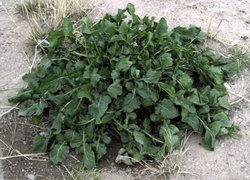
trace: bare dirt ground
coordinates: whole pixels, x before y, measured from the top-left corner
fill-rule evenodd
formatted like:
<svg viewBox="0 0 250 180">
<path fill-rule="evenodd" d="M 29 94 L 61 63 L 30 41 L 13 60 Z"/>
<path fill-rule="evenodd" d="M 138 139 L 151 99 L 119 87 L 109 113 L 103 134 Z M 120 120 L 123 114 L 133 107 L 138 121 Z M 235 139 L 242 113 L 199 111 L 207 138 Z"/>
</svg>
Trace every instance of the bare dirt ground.
<svg viewBox="0 0 250 180">
<path fill-rule="evenodd" d="M 115 13 L 118 8 L 124 8 L 128 2 L 135 4 L 138 14 L 142 16 L 146 15 L 155 16 L 156 20 L 162 17 L 166 17 L 170 28 L 180 25 L 187 26 L 191 24 L 202 27 L 205 32 L 209 32 L 227 46 L 239 45 L 250 51 L 250 0 L 223 0 L 219 1 L 211 0 L 133 0 L 130 1 L 126 0 L 117 1 L 113 0 L 97 1 L 94 3 L 99 7 L 94 13 L 98 14 L 95 18 L 99 18 L 101 14 L 108 12 Z M 207 151 L 199 145 L 200 139 L 194 135 L 190 137 L 186 144 L 187 151 L 178 163 L 180 169 L 179 173 L 171 176 L 170 179 L 232 180 L 245 179 L 250 179 L 250 110 L 248 97 L 250 96 L 250 78 L 249 69 L 245 69 L 234 82 L 228 84 L 230 102 L 233 103 L 231 114 L 232 121 L 239 125 L 242 138 L 238 139 L 220 139 L 214 152 Z M 0 179 L 27 179 L 31 180 L 46 179 L 66 179 L 70 176 L 67 170 L 78 164 L 74 155 L 64 165 L 55 166 L 48 162 L 44 156 L 40 157 L 18 157 L 22 154 L 28 154 L 32 153 L 31 148 L 32 138 L 39 129 L 30 124 L 28 120 L 16 116 L 16 112 L 13 112 L 0 119 L 0 170 Z M 29 69 L 29 64 L 23 50 L 25 46 L 28 26 L 24 19 L 15 14 L 14 8 L 15 0 L 0 0 L 0 60 L 1 64 L 0 69 L 0 99 L 1 113 L 7 110 L 8 106 L 7 99 L 25 84 L 21 80 L 21 75 Z M 148 176 L 140 177 L 142 167 L 136 167 L 128 168 L 113 165 L 114 159 L 117 153 L 112 151 L 101 163 L 102 172 L 101 179 L 110 180 L 155 179 L 157 177 Z M 14 158 L 4 159 L 10 156 L 19 156 Z"/>
</svg>

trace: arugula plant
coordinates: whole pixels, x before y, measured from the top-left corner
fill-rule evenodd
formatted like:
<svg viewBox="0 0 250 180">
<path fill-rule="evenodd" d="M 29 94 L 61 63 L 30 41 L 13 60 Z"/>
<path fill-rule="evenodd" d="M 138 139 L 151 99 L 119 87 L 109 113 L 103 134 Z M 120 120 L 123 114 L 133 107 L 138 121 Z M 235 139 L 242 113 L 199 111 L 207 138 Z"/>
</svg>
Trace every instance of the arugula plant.
<svg viewBox="0 0 250 180">
<path fill-rule="evenodd" d="M 142 160 L 148 156 L 160 160 L 169 151 L 180 146 L 183 131 L 190 130 L 202 136 L 202 146 L 213 151 L 217 137 L 229 134 L 235 126 L 229 121 L 228 114 L 230 108 L 226 97 L 227 93 L 223 83 L 233 77 L 240 69 L 239 63 L 228 62 L 208 49 L 203 48 L 202 44 L 206 37 L 200 28 L 192 26 L 188 27 L 177 27 L 171 30 L 168 29 L 166 20 L 162 18 L 158 23 L 148 16 L 141 18 L 135 14 L 135 9 L 132 4 L 128 4 L 126 9 L 119 10 L 115 16 L 108 14 L 96 24 L 92 25 L 87 17 L 83 17 L 81 32 L 77 34 L 71 21 L 67 19 L 63 20 L 60 30 L 50 32 L 47 39 L 49 43 L 46 56 L 32 72 L 24 75 L 23 80 L 29 84 L 28 88 L 23 89 L 14 97 L 10 98 L 10 102 L 15 103 L 20 102 L 20 109 L 19 114 L 23 116 L 32 116 L 33 120 L 39 123 L 43 116 L 48 116 L 51 123 L 44 132 L 35 136 L 33 146 L 34 152 L 49 152 L 50 160 L 56 164 L 65 160 L 72 149 L 76 149 L 82 154 L 84 167 L 89 169 L 95 166 L 97 161 L 107 153 L 107 146 L 113 138 L 119 138 L 123 145 L 123 151 L 118 154 L 118 162 L 129 164 Z"/>
</svg>

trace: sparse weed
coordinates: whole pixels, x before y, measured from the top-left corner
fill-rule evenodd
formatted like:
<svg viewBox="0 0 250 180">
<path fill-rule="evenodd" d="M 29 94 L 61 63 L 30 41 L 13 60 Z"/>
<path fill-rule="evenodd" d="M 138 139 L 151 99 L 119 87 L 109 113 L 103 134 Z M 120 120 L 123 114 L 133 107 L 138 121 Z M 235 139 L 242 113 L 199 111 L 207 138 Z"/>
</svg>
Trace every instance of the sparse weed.
<svg viewBox="0 0 250 180">
<path fill-rule="evenodd" d="M 99 171 L 95 169 L 87 170 L 82 167 L 81 168 L 77 168 L 73 169 L 72 174 L 74 178 L 74 179 L 71 177 L 70 176 L 69 180 L 100 180 L 100 173 Z"/>
<path fill-rule="evenodd" d="M 231 47 L 229 53 L 230 51 L 230 59 L 238 62 L 243 66 L 249 66 L 250 64 L 250 56 L 249 52 L 248 52 L 242 48 L 238 47 Z"/>
</svg>

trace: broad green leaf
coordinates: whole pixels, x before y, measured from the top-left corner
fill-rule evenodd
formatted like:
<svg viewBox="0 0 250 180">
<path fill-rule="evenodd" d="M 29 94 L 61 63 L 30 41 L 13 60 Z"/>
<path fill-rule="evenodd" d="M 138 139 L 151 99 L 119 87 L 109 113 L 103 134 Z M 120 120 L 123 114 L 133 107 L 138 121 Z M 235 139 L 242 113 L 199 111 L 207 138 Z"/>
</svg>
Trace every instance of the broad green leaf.
<svg viewBox="0 0 250 180">
<path fill-rule="evenodd" d="M 118 71 L 112 70 L 111 75 L 111 76 L 114 81 L 118 79 L 119 79 L 120 73 L 116 72 Z"/>
<path fill-rule="evenodd" d="M 218 134 L 221 128 L 221 123 L 220 121 L 216 121 L 210 124 L 206 127 L 205 126 L 206 130 L 205 134 L 202 144 L 206 149 L 210 150 L 214 150 L 215 143 L 216 139 L 216 137 Z"/>
<path fill-rule="evenodd" d="M 47 108 L 47 103 L 43 100 L 42 99 L 37 103 L 35 103 L 35 102 L 31 100 L 25 101 L 26 102 L 22 104 L 25 106 L 21 107 L 21 109 L 18 114 L 22 116 L 29 116 L 34 115 L 38 116 L 42 114 L 45 108 Z"/>
<path fill-rule="evenodd" d="M 108 108 L 108 106 L 111 102 L 111 98 L 109 96 L 105 95 L 106 96 L 100 96 L 98 100 L 97 98 L 97 101 L 91 104 L 88 108 L 89 112 L 93 118 L 100 119 L 104 114 L 106 112 Z"/>
<path fill-rule="evenodd" d="M 171 56 L 171 54 L 167 53 L 165 53 L 160 56 L 160 61 L 161 65 L 163 68 L 172 66 L 173 64 L 173 60 Z"/>
<path fill-rule="evenodd" d="M 213 78 L 215 84 L 222 84 L 223 80 L 223 74 L 221 68 L 213 66 L 210 66 L 208 70 L 210 71 L 208 72 L 210 77 Z"/>
<path fill-rule="evenodd" d="M 22 78 L 24 81 L 28 83 L 32 86 L 37 88 L 39 86 L 38 82 L 39 80 L 35 75 L 34 73 L 28 73 L 30 74 L 25 74 Z"/>
<path fill-rule="evenodd" d="M 198 133 L 202 133 L 201 124 L 201 123 L 198 116 L 195 114 L 188 114 L 188 116 L 187 116 L 183 118 L 182 117 L 182 122 L 184 122 L 190 126 L 194 132 Z"/>
<path fill-rule="evenodd" d="M 156 71 L 151 69 L 149 69 L 143 78 L 143 80 L 147 83 L 158 83 L 159 80 L 161 76 L 161 72 L 160 71 Z"/>
<path fill-rule="evenodd" d="M 49 43 L 49 47 L 52 48 L 56 48 L 62 45 L 64 41 L 65 38 L 64 33 L 63 31 L 51 31 L 48 35 L 47 40 Z"/>
<path fill-rule="evenodd" d="M 62 94 L 56 95 L 48 94 L 48 96 L 49 100 L 56 104 L 57 105 L 63 105 L 64 103 L 69 101 L 69 96 L 66 95 L 68 94 Z"/>
<path fill-rule="evenodd" d="M 83 158 L 84 167 L 88 169 L 90 169 L 94 167 L 95 165 L 95 154 L 90 145 L 86 144 L 85 143 L 85 148 Z"/>
<path fill-rule="evenodd" d="M 89 19 L 87 16 L 84 16 L 82 19 L 82 32 L 86 34 L 91 34 L 90 26 Z"/>
<path fill-rule="evenodd" d="M 105 144 L 101 143 L 95 143 L 95 149 L 97 153 L 97 158 L 98 160 L 102 158 L 107 152 L 107 149 Z"/>
<path fill-rule="evenodd" d="M 48 147 L 49 137 L 45 137 L 40 135 L 36 135 L 33 140 L 33 143 L 32 148 L 35 153 L 43 153 L 47 152 Z"/>
<path fill-rule="evenodd" d="M 126 8 L 128 12 L 130 15 L 134 15 L 135 11 L 135 8 L 133 4 L 129 3 L 127 4 L 127 8 Z"/>
<path fill-rule="evenodd" d="M 18 94 L 8 99 L 10 101 L 8 102 L 14 103 L 23 102 L 28 99 L 31 98 L 31 97 L 33 90 L 23 89 L 19 91 Z"/>
<path fill-rule="evenodd" d="M 169 97 L 174 98 L 176 97 L 176 92 L 174 88 L 174 87 L 169 84 L 164 83 L 160 82 L 159 85 L 159 87 L 169 95 Z"/>
<path fill-rule="evenodd" d="M 106 135 L 105 135 L 101 137 L 103 142 L 106 144 L 110 144 L 110 143 L 112 140 L 110 136 Z"/>
<path fill-rule="evenodd" d="M 178 79 L 178 84 L 179 82 L 180 86 L 186 89 L 191 88 L 193 84 L 193 80 L 192 79 L 188 74 L 184 73 L 182 73 Z"/>
<path fill-rule="evenodd" d="M 68 156 L 69 152 L 69 148 L 66 144 L 65 142 L 62 142 L 58 144 L 55 144 L 51 150 L 51 152 L 49 154 L 50 160 L 55 164 L 57 164 L 64 161 Z"/>
<path fill-rule="evenodd" d="M 141 102 L 142 101 L 146 101 L 150 104 L 148 105 L 153 105 L 159 98 L 159 92 L 150 85 L 142 82 L 141 82 L 139 83 L 138 84 L 138 88 L 136 89 L 138 96 L 139 94 L 142 98 Z"/>
<path fill-rule="evenodd" d="M 122 110 L 125 112 L 129 112 L 128 113 L 132 112 L 137 109 L 140 108 L 140 104 L 141 104 L 138 97 L 137 96 L 137 95 L 130 93 L 126 95 L 124 99 L 123 106 Z"/>
<path fill-rule="evenodd" d="M 96 121 L 96 124 L 104 124 L 112 122 L 112 121 L 115 116 L 114 114 L 104 114 L 106 115 L 102 115 L 104 116 L 99 120 Z"/>
<path fill-rule="evenodd" d="M 219 99 L 218 97 L 218 102 L 219 106 L 224 108 L 228 110 L 230 110 L 230 105 L 228 101 L 225 97 L 220 97 Z"/>
<path fill-rule="evenodd" d="M 144 145 L 145 141 L 145 135 L 142 133 L 138 131 L 134 131 L 133 134 L 134 138 L 136 142 L 142 145 Z"/>
<path fill-rule="evenodd" d="M 232 125 L 233 124 L 229 119 L 228 115 L 224 112 L 222 112 L 215 114 L 213 117 L 213 121 L 219 121 L 223 127 L 228 127 L 229 129 Z"/>
<path fill-rule="evenodd" d="M 241 67 L 240 63 L 238 62 L 233 62 L 222 66 L 222 69 L 225 74 L 226 74 L 229 79 L 230 79 L 234 78 L 236 74 L 240 71 Z"/>
<path fill-rule="evenodd" d="M 72 100 L 68 102 L 64 105 L 64 110 L 65 114 L 72 116 L 76 114 L 78 110 L 78 109 L 80 106 L 81 101 L 79 100 Z"/>
<path fill-rule="evenodd" d="M 90 82 L 93 87 L 96 87 L 97 85 L 97 83 L 99 83 L 102 77 L 100 74 L 99 75 L 97 71 L 99 70 L 95 69 L 94 70 L 91 75 L 91 82 Z"/>
<path fill-rule="evenodd" d="M 104 20 L 104 25 L 103 23 L 105 32 L 111 34 L 109 35 L 114 35 L 116 31 L 115 23 L 111 23 L 110 21 L 106 20 Z"/>
<path fill-rule="evenodd" d="M 62 24 L 62 31 L 63 31 L 65 36 L 72 37 L 73 35 L 73 29 L 74 31 L 73 27 L 73 23 L 69 20 L 70 19 L 64 18 Z"/>
<path fill-rule="evenodd" d="M 90 100 L 92 99 L 91 94 L 91 88 L 89 84 L 84 84 L 86 85 L 82 85 L 77 93 L 77 97 L 80 98 L 86 98 Z"/>
<path fill-rule="evenodd" d="M 128 33 L 129 27 L 127 23 L 123 21 L 120 26 L 118 30 L 121 34 L 125 34 Z"/>
<path fill-rule="evenodd" d="M 168 29 L 167 23 L 165 19 L 166 18 L 161 18 L 159 22 L 156 27 L 156 33 L 159 33 L 161 35 L 166 34 Z"/>
<path fill-rule="evenodd" d="M 72 148 L 80 147 L 82 144 L 82 136 L 74 130 L 72 129 L 68 129 L 67 131 L 66 129 L 64 136 L 67 141 L 70 145 L 71 149 Z"/>
<path fill-rule="evenodd" d="M 53 123 L 51 127 L 52 130 L 56 130 L 54 132 L 54 134 L 59 134 L 60 133 L 62 129 L 62 125 L 64 122 L 64 120 L 65 116 L 61 113 L 59 113 L 53 121 Z"/>
<path fill-rule="evenodd" d="M 124 72 L 128 71 L 130 67 L 133 63 L 133 62 L 129 60 L 131 58 L 127 57 L 121 57 L 116 66 L 116 70 L 119 71 Z"/>
<path fill-rule="evenodd" d="M 82 135 L 82 146 L 81 146 L 77 149 L 82 153 L 83 157 L 83 164 L 85 168 L 90 169 L 94 168 L 95 167 L 95 163 L 96 159 L 95 154 L 92 148 L 92 145 L 88 143 L 87 142 L 85 131 L 85 129 L 83 129 L 83 131 L 81 135 Z"/>
<path fill-rule="evenodd" d="M 165 122 L 164 123 L 160 128 L 160 132 L 159 133 L 164 140 L 164 146 L 162 146 L 167 148 L 167 150 L 172 150 L 180 145 L 180 138 L 178 134 L 179 132 L 178 128 L 173 125 L 170 125 Z"/>
<path fill-rule="evenodd" d="M 156 106 L 155 111 L 156 114 L 160 114 L 163 118 L 170 119 L 172 119 L 178 116 L 179 115 L 178 111 L 172 102 L 168 99 L 164 99 Z"/>
<path fill-rule="evenodd" d="M 116 97 L 122 94 L 122 87 L 119 82 L 120 81 L 116 81 L 110 85 L 107 90 L 110 96 L 114 98 L 118 98 Z"/>
<path fill-rule="evenodd" d="M 60 80 L 64 78 L 63 77 L 56 75 L 50 75 L 52 76 L 48 76 L 44 79 L 42 81 L 40 85 L 40 89 L 44 91 L 48 91 L 48 89 L 53 93 L 57 91 L 61 88 Z"/>
<path fill-rule="evenodd" d="M 201 106 L 197 113 L 198 114 L 205 114 L 209 113 L 210 109 L 211 108 L 207 105 L 203 105 L 205 106 Z"/>
</svg>

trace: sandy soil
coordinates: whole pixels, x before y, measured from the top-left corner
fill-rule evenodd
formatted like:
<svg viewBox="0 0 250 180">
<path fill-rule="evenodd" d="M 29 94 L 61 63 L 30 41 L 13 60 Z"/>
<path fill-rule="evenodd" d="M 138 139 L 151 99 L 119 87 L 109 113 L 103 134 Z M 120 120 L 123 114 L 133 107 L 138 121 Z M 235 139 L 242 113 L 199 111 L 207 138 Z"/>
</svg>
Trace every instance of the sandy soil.
<svg viewBox="0 0 250 180">
<path fill-rule="evenodd" d="M 14 15 L 14 8 L 15 1 L 1 0 L 0 3 L 0 64 L 1 62 L 0 71 L 0 115 L 9 107 L 1 107 L 9 105 L 7 101 L 8 97 L 14 95 L 18 89 L 24 86 L 24 84 L 21 78 L 23 73 L 27 72 L 29 65 L 24 53 L 24 49 L 23 49 L 25 45 L 23 40 L 27 37 L 28 31 L 28 26 L 26 22 L 22 19 Z"/>
<path fill-rule="evenodd" d="M 229 46 L 237 44 L 249 50 L 250 50 L 250 0 L 223 0 L 219 1 L 211 0 L 131 0 L 130 2 L 135 4 L 138 14 L 142 16 L 146 15 L 155 16 L 157 20 L 163 16 L 167 19 L 170 28 L 180 25 L 185 26 L 192 24 L 202 27 L 204 31 L 208 31 Z M 232 180 L 245 179 L 250 179 L 250 153 L 249 149 L 250 145 L 250 111 L 249 101 L 241 101 L 233 106 L 231 119 L 240 126 L 242 138 L 238 139 L 221 139 L 217 144 L 217 149 L 213 152 L 207 151 L 199 145 L 199 137 L 191 136 L 186 145 L 188 151 L 182 156 L 182 160 L 179 164 L 181 173 L 171 176 L 171 179 Z M 7 98 L 15 93 L 17 89 L 24 86 L 20 76 L 29 69 L 29 64 L 23 52 L 25 44 L 24 38 L 27 31 L 27 25 L 23 19 L 14 14 L 14 0 L 0 0 L 0 59 L 1 63 L 0 70 L 0 101 L 1 111 L 6 110 L 4 106 L 8 106 Z M 29 122 L 25 119 L 17 118 L 14 112 L 0 119 L 0 139 L 6 143 L 8 147 L 0 142 L 0 156 L 15 155 L 19 154 L 15 150 L 25 153 L 31 153 L 32 138 L 37 130 L 34 126 L 24 125 Z M 61 179 L 65 178 L 67 174 L 65 168 L 61 166 L 56 167 L 47 162 L 31 161 L 24 158 L 13 158 L 6 160 L 0 160 L 0 167 L 4 171 L 0 171 L 0 179 Z M 112 156 L 117 156 L 111 152 L 102 166 L 106 168 L 102 171 L 101 179 L 108 180 L 119 180 L 146 179 L 140 176 L 141 171 L 141 167 L 126 168 L 113 165 Z M 233 102 L 241 96 L 246 97 L 250 96 L 250 81 L 249 69 L 247 69 L 233 82 L 229 83 L 228 87 L 230 91 L 230 101 Z M 124 8 L 128 2 L 127 0 L 114 1 L 116 0 L 97 1 L 94 3 L 100 7 L 92 14 L 99 13 L 100 8 L 102 12 L 115 13 L 118 8 Z M 67 167 L 73 166 L 76 161 L 71 158 L 70 162 L 66 163 Z M 154 176 L 147 179 L 156 179 Z"/>
</svg>

